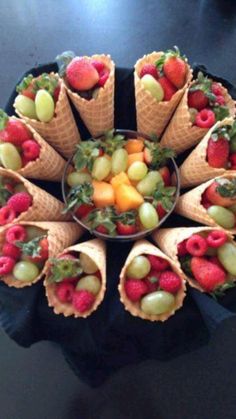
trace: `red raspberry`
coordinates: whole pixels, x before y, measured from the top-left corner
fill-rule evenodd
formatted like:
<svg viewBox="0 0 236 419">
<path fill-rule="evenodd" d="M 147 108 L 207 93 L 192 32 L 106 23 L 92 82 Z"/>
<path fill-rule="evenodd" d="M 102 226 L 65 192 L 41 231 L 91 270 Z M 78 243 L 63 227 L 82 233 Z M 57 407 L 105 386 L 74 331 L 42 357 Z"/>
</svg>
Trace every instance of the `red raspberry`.
<svg viewBox="0 0 236 419">
<path fill-rule="evenodd" d="M 105 67 L 104 63 L 101 61 L 96 60 L 92 60 L 91 63 L 95 69 L 96 69 L 100 76 L 100 72 L 101 73 L 104 71 Z"/>
<path fill-rule="evenodd" d="M 208 246 L 215 248 L 217 248 L 223 245 L 228 239 L 227 234 L 222 230 L 215 230 L 211 232 L 210 232 L 206 239 Z"/>
<path fill-rule="evenodd" d="M 99 87 L 103 87 L 108 79 L 109 77 L 109 70 L 105 69 L 104 71 L 99 74 L 99 80 L 97 84 Z"/>
<path fill-rule="evenodd" d="M 27 234 L 26 230 L 23 226 L 19 225 L 15 225 L 11 227 L 6 231 L 6 235 L 5 237 L 7 242 L 9 243 L 13 243 L 13 244 L 17 241 L 25 241 Z"/>
<path fill-rule="evenodd" d="M 229 156 L 229 160 L 231 164 L 231 170 L 232 168 L 232 167 L 236 166 L 236 152 L 234 153 L 233 153 Z"/>
<path fill-rule="evenodd" d="M 178 292 L 180 290 L 182 282 L 181 281 L 180 277 L 175 273 L 171 271 L 166 271 L 161 273 L 160 278 L 159 284 L 161 289 L 163 289 L 163 290 L 174 294 Z"/>
<path fill-rule="evenodd" d="M 221 95 L 223 94 L 223 90 L 221 85 L 216 82 L 213 82 L 212 85 L 211 89 L 212 93 L 216 95 L 216 96 Z"/>
<path fill-rule="evenodd" d="M 197 234 L 193 234 L 187 241 L 186 244 L 186 248 L 188 252 L 189 253 L 193 256 L 203 256 L 207 250 L 208 247 L 206 239 L 201 236 Z"/>
<path fill-rule="evenodd" d="M 3 246 L 2 251 L 3 256 L 8 256 L 16 260 L 20 258 L 21 254 L 21 249 L 13 244 L 9 243 L 6 242 Z"/>
<path fill-rule="evenodd" d="M 183 241 L 179 243 L 178 242 L 177 248 L 177 252 L 178 256 L 185 256 L 188 252 L 186 246 L 187 239 Z"/>
<path fill-rule="evenodd" d="M 140 72 L 140 78 L 147 74 L 152 75 L 156 80 L 160 77 L 157 67 L 153 64 L 145 64 L 142 68 Z"/>
<path fill-rule="evenodd" d="M 159 278 L 160 274 L 156 270 L 152 269 L 151 270 L 147 276 L 144 281 L 146 284 L 148 288 L 148 293 L 150 293 L 156 291 L 159 285 Z"/>
<path fill-rule="evenodd" d="M 126 294 L 130 301 L 135 302 L 139 301 L 142 296 L 148 292 L 148 287 L 147 285 L 144 281 L 136 279 L 128 279 L 127 281 L 126 279 L 124 286 Z"/>
<path fill-rule="evenodd" d="M 195 125 L 196 125 L 201 128 L 211 128 L 215 123 L 215 115 L 213 111 L 205 108 L 206 109 L 203 109 L 199 112 L 197 114 L 195 120 Z"/>
<path fill-rule="evenodd" d="M 225 105 L 225 98 L 221 95 L 217 95 L 216 98 L 215 104 L 216 103 L 221 106 Z"/>
<path fill-rule="evenodd" d="M 25 158 L 30 161 L 36 160 L 39 157 L 40 153 L 40 147 L 38 143 L 36 141 L 32 140 L 27 140 L 22 144 L 23 156 Z"/>
<path fill-rule="evenodd" d="M 12 222 L 16 217 L 16 215 L 15 211 L 8 206 L 5 206 L 0 209 L 0 226 L 5 225 Z"/>
<path fill-rule="evenodd" d="M 168 267 L 169 269 L 169 262 L 166 260 L 157 256 L 153 255 L 148 255 L 147 257 L 150 263 L 152 268 L 158 272 L 166 270 Z"/>
<path fill-rule="evenodd" d="M 91 309 L 95 301 L 95 296 L 90 292 L 86 290 L 83 290 L 79 291 L 75 291 L 73 295 L 72 303 L 74 308 L 81 313 L 83 313 Z"/>
<path fill-rule="evenodd" d="M 202 193 L 201 204 L 205 209 L 207 209 L 213 204 L 208 200 L 207 195 L 207 191 L 204 191 L 203 195 Z"/>
<path fill-rule="evenodd" d="M 6 275 L 11 273 L 13 269 L 15 264 L 15 260 L 11 257 L 7 256 L 0 256 L 0 275 Z"/>
<path fill-rule="evenodd" d="M 10 197 L 7 203 L 9 207 L 13 209 L 16 213 L 20 213 L 24 212 L 28 210 L 32 203 L 32 197 L 26 192 L 19 192 Z"/>
<path fill-rule="evenodd" d="M 55 293 L 60 302 L 64 303 L 68 303 L 72 301 L 74 292 L 74 287 L 72 284 L 68 283 L 65 283 L 63 280 L 63 282 L 58 284 L 56 288 Z"/>
<path fill-rule="evenodd" d="M 9 119 L 5 129 L 8 135 L 6 141 L 10 142 L 15 145 L 17 146 L 21 146 L 23 142 L 27 141 L 31 138 L 31 134 L 23 123 L 19 120 Z"/>
</svg>

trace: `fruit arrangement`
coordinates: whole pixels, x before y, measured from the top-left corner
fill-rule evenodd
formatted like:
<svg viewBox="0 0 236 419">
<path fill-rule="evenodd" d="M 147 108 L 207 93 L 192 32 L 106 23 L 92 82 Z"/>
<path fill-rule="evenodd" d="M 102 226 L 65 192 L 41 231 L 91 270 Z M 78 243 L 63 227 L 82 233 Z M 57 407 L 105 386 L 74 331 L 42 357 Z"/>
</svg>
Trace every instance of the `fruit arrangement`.
<svg viewBox="0 0 236 419">
<path fill-rule="evenodd" d="M 32 204 L 32 197 L 22 183 L 17 183 L 11 178 L 4 177 L 0 177 L 0 226 L 2 226 L 12 222 L 18 219 L 19 215 L 23 213 L 28 211 L 28 210 Z"/>
<path fill-rule="evenodd" d="M 164 321 L 172 315 L 177 309 L 181 307 L 185 294 L 185 286 L 183 276 L 175 263 L 159 250 L 148 242 L 144 241 L 138 241 L 134 246 L 129 255 L 121 272 L 119 288 L 121 300 L 124 304 L 126 309 L 136 316 L 153 321 L 158 320 Z"/>
<path fill-rule="evenodd" d="M 86 317 L 92 313 L 96 309 L 103 299 L 105 290 L 106 279 L 105 272 L 105 245 L 99 240 L 96 239 L 73 246 L 65 250 L 55 258 L 50 259 L 48 263 L 45 284 L 49 305 L 53 307 L 56 314 L 62 313 L 66 317 L 72 315 L 75 317 Z"/>
<path fill-rule="evenodd" d="M 75 215 L 89 230 L 98 232 L 108 236 L 131 236 L 139 232 L 156 228 L 161 220 L 174 206 L 177 191 L 176 187 L 171 186 L 171 174 L 167 165 L 168 159 L 174 155 L 170 149 L 160 147 L 158 143 L 141 138 L 129 139 L 123 135 L 117 134 L 113 131 L 110 131 L 98 139 L 80 143 L 73 158 L 74 170 L 68 174 L 66 181 L 70 188 L 65 199 L 67 210 L 72 210 Z"/>
</svg>

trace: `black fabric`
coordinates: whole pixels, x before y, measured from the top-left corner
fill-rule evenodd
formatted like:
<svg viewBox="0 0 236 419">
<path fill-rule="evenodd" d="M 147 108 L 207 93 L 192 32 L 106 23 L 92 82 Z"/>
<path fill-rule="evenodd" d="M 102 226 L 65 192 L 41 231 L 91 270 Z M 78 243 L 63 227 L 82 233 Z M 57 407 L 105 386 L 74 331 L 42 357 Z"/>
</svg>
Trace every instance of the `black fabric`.
<svg viewBox="0 0 236 419">
<path fill-rule="evenodd" d="M 60 345 L 62 349 L 66 359 L 77 375 L 91 386 L 98 386 L 114 371 L 127 364 L 133 364 L 149 358 L 165 361 L 208 343 L 211 335 L 219 323 L 235 315 L 236 309 L 236 289 L 228 290 L 225 296 L 217 302 L 208 296 L 189 288 L 183 307 L 165 323 L 154 323 L 135 318 L 125 311 L 123 306 L 120 302 L 117 288 L 119 275 L 122 266 L 132 245 L 125 243 L 118 244 L 107 242 L 107 289 L 103 303 L 93 315 L 86 319 L 66 318 L 62 315 L 55 315 L 52 309 L 48 307 L 42 281 L 28 288 L 20 289 L 9 288 L 4 283 L 0 283 L 0 321 L 8 335 L 21 346 L 27 347 L 41 340 L 50 340 Z M 136 129 L 134 98 L 133 73 L 131 69 L 125 69 L 117 68 L 116 73 L 115 122 L 117 128 Z M 173 214 L 169 218 L 164 226 L 188 226 L 197 224 Z M 49 182 L 35 181 L 38 185 L 60 198 L 61 196 L 60 184 Z M 29 71 L 36 75 L 41 73 L 56 70 L 56 64 L 48 64 Z M 89 133 L 73 108 L 75 117 L 83 137 L 88 139 Z M 12 115 L 15 92 L 13 92 L 6 107 L 6 112 Z M 236 99 L 235 87 L 224 80 L 214 77 L 226 86 Z M 206 73 L 208 71 L 202 66 L 195 66 L 195 74 L 200 69 Z M 83 241 L 90 238 L 88 234 L 82 238 Z"/>
</svg>

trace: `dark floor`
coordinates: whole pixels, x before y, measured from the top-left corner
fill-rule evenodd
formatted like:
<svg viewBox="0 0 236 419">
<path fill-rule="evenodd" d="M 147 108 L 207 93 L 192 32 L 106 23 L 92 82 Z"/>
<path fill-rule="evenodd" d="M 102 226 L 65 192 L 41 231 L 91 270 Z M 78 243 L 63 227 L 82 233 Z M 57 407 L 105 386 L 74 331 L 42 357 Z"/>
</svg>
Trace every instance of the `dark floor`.
<svg viewBox="0 0 236 419">
<path fill-rule="evenodd" d="M 30 349 L 20 348 L 1 331 L 0 336 L 0 419 L 148 419 L 236 419 L 236 403 L 235 398 L 236 378 L 235 369 L 236 323 L 231 321 L 219 330 L 209 346 L 166 363 L 148 361 L 137 366 L 127 367 L 117 373 L 98 389 L 92 390 L 77 379 L 66 364 L 58 348 L 44 342 L 35 345 Z M 195 61 L 206 64 L 212 72 L 218 73 L 236 83 L 235 45 L 236 41 L 236 2 L 224 0 L 180 0 L 175 2 L 171 0 L 109 0 L 71 1 L 35 0 L 0 0 L 1 60 L 0 83 L 1 87 L 0 106 L 4 106 L 10 92 L 20 74 L 29 68 L 40 63 L 52 61 L 59 52 L 70 49 L 82 54 L 109 52 L 119 66 L 133 66 L 136 59 L 153 50 L 162 50 L 177 44 L 188 57 L 191 63 Z"/>
</svg>

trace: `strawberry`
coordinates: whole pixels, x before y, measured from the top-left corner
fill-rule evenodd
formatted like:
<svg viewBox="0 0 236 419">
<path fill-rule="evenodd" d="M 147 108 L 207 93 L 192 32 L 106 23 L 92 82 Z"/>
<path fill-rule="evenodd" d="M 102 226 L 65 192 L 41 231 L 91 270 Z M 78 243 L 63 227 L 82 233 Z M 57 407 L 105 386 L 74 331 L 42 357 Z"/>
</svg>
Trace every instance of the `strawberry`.
<svg viewBox="0 0 236 419">
<path fill-rule="evenodd" d="M 95 301 L 95 296 L 90 292 L 86 290 L 83 290 L 79 291 L 75 291 L 73 295 L 72 302 L 72 304 L 76 311 L 83 313 L 91 309 Z"/>
<path fill-rule="evenodd" d="M 185 83 L 186 77 L 187 68 L 186 67 L 186 63 L 183 58 L 181 58 L 179 50 L 178 51 L 177 47 L 175 51 L 169 51 L 166 53 L 166 57 L 165 61 L 163 65 L 163 70 L 164 74 L 173 85 L 179 89 L 182 88 Z"/>
<path fill-rule="evenodd" d="M 190 90 L 188 94 L 188 107 L 191 108 L 197 109 L 199 111 L 207 107 L 209 102 L 208 98 L 207 98 L 202 90 L 198 90 L 192 91 Z"/>
<path fill-rule="evenodd" d="M 21 146 L 23 142 L 30 139 L 31 138 L 31 134 L 30 133 L 22 121 L 16 119 L 10 118 L 8 116 L 4 111 L 0 110 L 0 137 L 2 141 L 10 142 L 16 146 Z"/>
<path fill-rule="evenodd" d="M 102 234 L 109 234 L 109 232 L 107 228 L 102 225 L 96 227 L 96 231 Z"/>
<path fill-rule="evenodd" d="M 204 191 L 201 198 L 201 205 L 206 209 L 207 209 L 212 205 L 210 201 L 207 198 L 207 193 L 208 192 Z"/>
<path fill-rule="evenodd" d="M 159 79 L 159 75 L 160 77 L 157 67 L 153 64 L 145 64 L 141 69 L 140 74 L 140 78 L 147 74 L 152 75 L 156 80 Z"/>
<path fill-rule="evenodd" d="M 81 217 L 81 219 L 87 217 L 87 216 L 94 208 L 94 206 L 89 204 L 82 204 L 76 209 L 75 213 L 76 217 L 80 219 Z"/>
<path fill-rule="evenodd" d="M 212 110 L 205 108 L 203 109 L 197 113 L 195 120 L 195 125 L 201 128 L 210 128 L 215 124 L 216 120 L 214 112 Z"/>
<path fill-rule="evenodd" d="M 156 209 L 156 211 L 159 217 L 159 219 L 162 219 L 167 213 L 167 212 L 163 207 L 161 202 L 157 202 Z"/>
<path fill-rule="evenodd" d="M 136 233 L 137 231 L 137 226 L 135 225 L 131 225 L 125 224 L 119 221 L 117 223 L 117 233 L 120 235 L 131 235 Z"/>
<path fill-rule="evenodd" d="M 48 259 L 49 254 L 48 249 L 48 239 L 45 237 L 41 236 L 35 238 L 28 242 L 20 241 L 17 242 L 17 246 L 22 250 L 22 254 L 26 256 L 31 262 L 36 263 L 42 262 Z"/>
<path fill-rule="evenodd" d="M 205 192 L 207 200 L 212 204 L 217 205 L 224 207 L 228 207 L 235 203 L 236 197 L 236 179 L 229 180 L 223 179 L 218 179 L 214 181 L 213 181 L 211 185 L 207 188 Z"/>
<path fill-rule="evenodd" d="M 167 292 L 169 292 L 173 294 L 175 294 L 180 290 L 182 282 L 181 281 L 180 277 L 175 273 L 167 270 L 161 273 L 160 278 L 159 284 L 161 289 Z"/>
<path fill-rule="evenodd" d="M 108 234 L 112 236 L 116 235 L 116 228 L 117 216 L 114 207 L 110 206 L 108 206 L 104 208 L 98 208 L 89 213 L 89 214 L 86 221 L 87 221 L 89 225 L 92 230 L 95 230 L 103 234 Z"/>
<path fill-rule="evenodd" d="M 226 281 L 226 272 L 222 268 L 202 257 L 193 257 L 191 260 L 191 270 L 195 279 L 201 286 L 204 290 L 208 292 L 212 292 Z"/>
<path fill-rule="evenodd" d="M 127 211 L 120 214 L 116 217 L 117 221 L 116 228 L 117 226 L 117 233 L 121 235 L 131 235 L 136 233 L 137 231 L 137 224 L 136 226 L 137 215 L 136 211 L 132 210 L 131 211 Z"/>
<path fill-rule="evenodd" d="M 59 82 L 58 84 L 54 91 L 53 96 L 54 101 L 55 105 L 58 100 L 60 93 L 60 91 L 61 87 Z"/>
<path fill-rule="evenodd" d="M 48 243 L 48 239 L 45 237 L 43 238 L 41 238 L 37 245 L 37 248 L 34 253 L 38 255 L 30 257 L 29 258 L 32 262 L 37 263 L 47 260 L 49 255 L 49 251 L 48 247 L 49 247 Z"/>
<path fill-rule="evenodd" d="M 236 166 L 236 152 L 232 153 L 229 157 L 229 160 L 231 164 L 231 169 Z"/>
<path fill-rule="evenodd" d="M 229 141 L 224 137 L 218 137 L 217 135 L 217 139 L 210 138 L 208 142 L 207 153 L 207 158 L 209 166 L 216 168 L 223 168 L 227 167 L 228 160 L 229 156 Z"/>
<path fill-rule="evenodd" d="M 177 89 L 167 78 L 163 76 L 158 79 L 158 81 L 161 85 L 163 89 L 164 93 L 164 96 L 163 101 L 167 101 L 171 100 L 172 96 L 176 93 Z"/>
<path fill-rule="evenodd" d="M 146 283 L 144 281 L 135 279 L 128 279 L 127 281 L 126 279 L 124 286 L 127 297 L 133 302 L 136 302 L 140 300 L 142 296 L 148 292 L 148 287 Z"/>
<path fill-rule="evenodd" d="M 21 94 L 33 100 L 35 99 L 37 88 L 36 90 L 34 78 L 32 74 L 29 74 L 28 76 L 24 78 L 18 86 L 17 85 L 16 91 Z"/>
<path fill-rule="evenodd" d="M 167 166 L 164 166 L 159 169 L 159 172 L 161 175 L 165 186 L 170 186 L 171 184 L 171 177 L 170 172 Z"/>
</svg>

